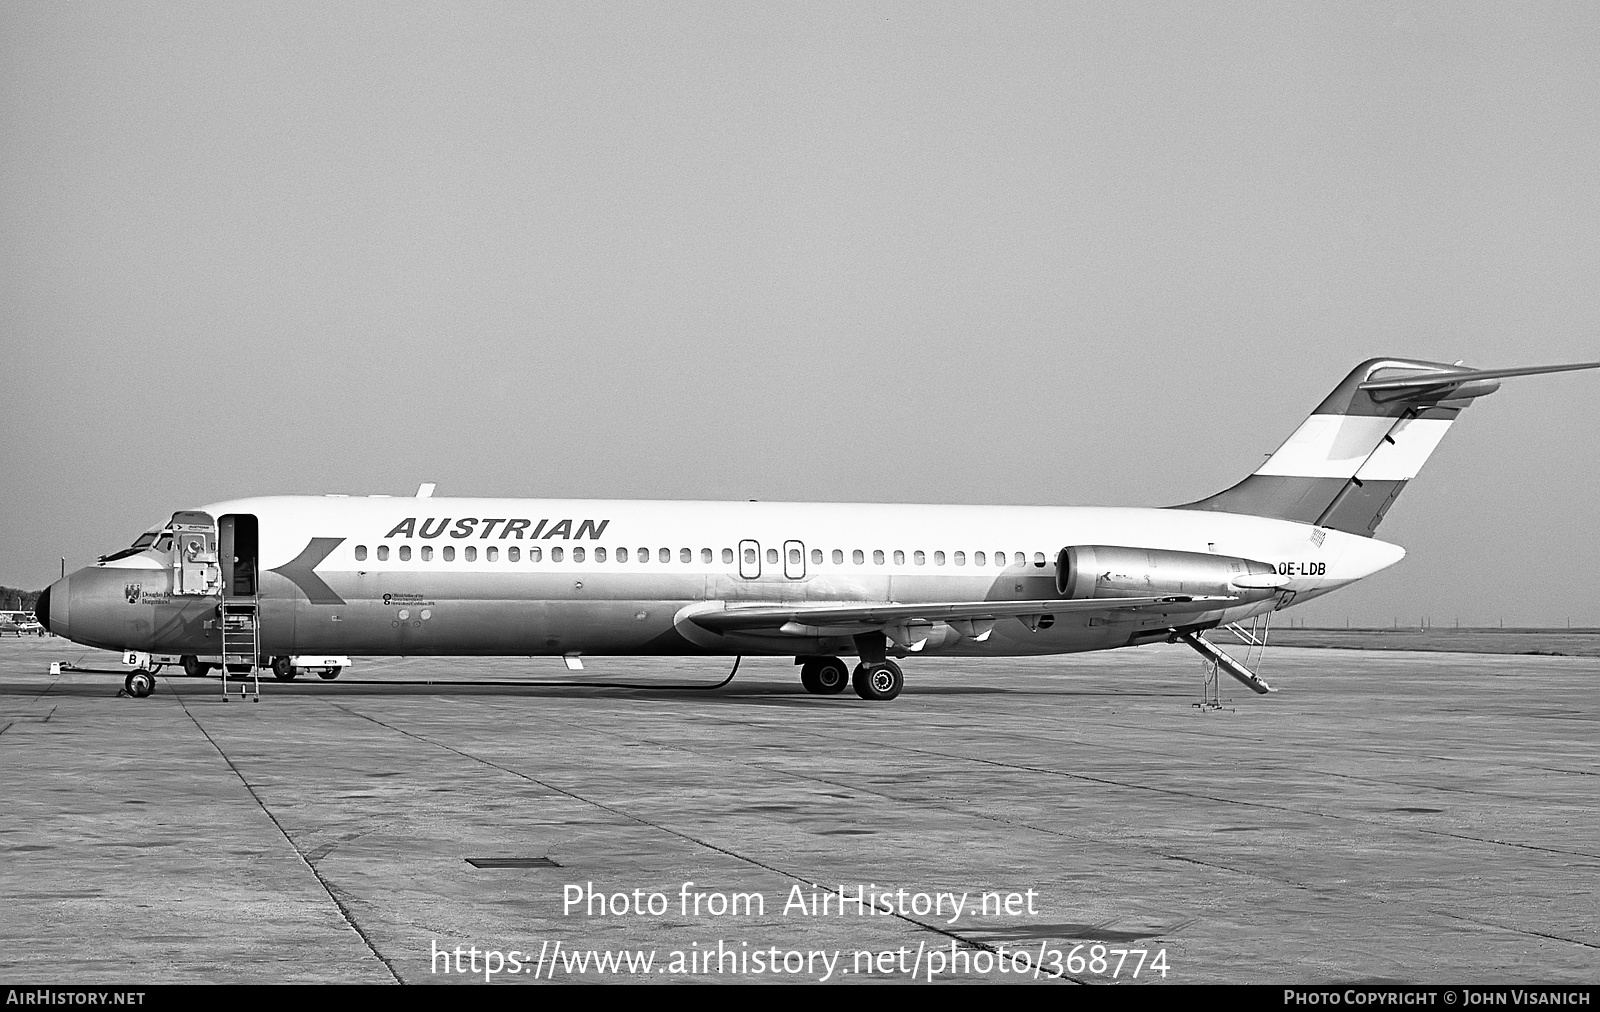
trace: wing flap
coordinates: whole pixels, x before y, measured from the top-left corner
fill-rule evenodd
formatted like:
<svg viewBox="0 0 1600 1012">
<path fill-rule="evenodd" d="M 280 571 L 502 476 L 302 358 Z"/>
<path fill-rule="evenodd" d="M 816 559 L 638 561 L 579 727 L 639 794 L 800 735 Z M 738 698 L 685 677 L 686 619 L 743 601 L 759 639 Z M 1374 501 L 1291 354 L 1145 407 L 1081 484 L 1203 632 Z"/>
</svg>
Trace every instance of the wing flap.
<svg viewBox="0 0 1600 1012">
<path fill-rule="evenodd" d="M 1104 612 L 1158 608 L 1189 611 L 1215 610 L 1238 598 L 1214 596 L 1164 596 L 1156 597 L 930 603 L 919 604 L 845 605 L 826 604 L 746 605 L 721 602 L 686 616 L 691 622 L 717 633 L 768 629 L 774 631 L 809 631 L 824 627 L 838 635 L 852 629 L 881 627 L 915 621 L 982 622 L 1007 617 L 1022 617 L 1075 612 Z"/>
</svg>

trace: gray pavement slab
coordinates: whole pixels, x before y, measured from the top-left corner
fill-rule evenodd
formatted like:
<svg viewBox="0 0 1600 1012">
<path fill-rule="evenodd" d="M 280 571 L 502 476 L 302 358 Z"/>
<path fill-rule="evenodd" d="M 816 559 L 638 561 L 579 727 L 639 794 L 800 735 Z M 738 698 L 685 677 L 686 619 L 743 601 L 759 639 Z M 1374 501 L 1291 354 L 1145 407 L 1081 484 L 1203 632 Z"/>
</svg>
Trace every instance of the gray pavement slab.
<svg viewBox="0 0 1600 1012">
<path fill-rule="evenodd" d="M 489 681 L 716 683 L 725 671 L 717 659 L 594 659 L 575 677 L 551 659 L 369 659 L 333 682 L 264 683 L 262 702 L 220 701 L 220 682 L 167 676 L 150 699 L 118 698 L 118 675 L 47 673 L 52 659 L 117 669 L 117 657 L 52 640 L 0 640 L 0 974 L 38 982 L 468 982 L 485 974 L 443 972 L 438 950 L 519 951 L 525 970 L 498 981 L 570 980 L 820 980 L 816 953 L 840 954 L 831 981 L 926 979 L 939 955 L 987 953 L 991 970 L 946 973 L 961 982 L 1053 977 L 1076 945 L 1165 952 L 1166 977 L 1145 968 L 1139 982 L 1593 982 L 1600 974 L 1597 675 L 1595 658 L 1275 649 L 1264 672 L 1280 693 L 1260 698 L 1225 680 L 1232 710 L 1199 711 L 1201 665 L 1183 646 L 1044 659 L 909 659 L 906 693 L 890 704 L 805 695 L 788 660 L 748 659 L 733 685 L 714 691 L 477 684 Z M 838 887 L 978 895 L 1033 892 L 1034 912 L 846 914 L 813 915 L 809 900 Z M 578 971 L 551 954 L 654 949 L 652 973 Z M 566 909 L 567 886 L 606 894 L 661 893 L 665 912 Z M 805 955 L 795 973 L 753 972 L 753 952 Z M 732 893 L 761 896 L 763 910 L 712 911 Z M 659 969 L 710 952 L 723 968 Z M 1111 965 L 1068 973 L 1080 981 L 1112 981 Z M 467 858 L 503 858 L 524 866 L 475 868 Z M 1013 956 L 1007 975 L 992 968 L 1000 949 Z M 797 888 L 809 908 L 784 907 Z"/>
</svg>

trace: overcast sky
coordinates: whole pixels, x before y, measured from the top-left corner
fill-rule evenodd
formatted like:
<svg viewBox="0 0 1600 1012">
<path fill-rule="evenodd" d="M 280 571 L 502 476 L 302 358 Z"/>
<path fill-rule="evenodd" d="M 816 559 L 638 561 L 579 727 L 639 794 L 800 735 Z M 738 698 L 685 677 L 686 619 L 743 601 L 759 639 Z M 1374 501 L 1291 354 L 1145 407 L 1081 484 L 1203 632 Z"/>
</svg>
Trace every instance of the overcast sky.
<svg viewBox="0 0 1600 1012">
<path fill-rule="evenodd" d="M 1359 359 L 1389 354 L 1489 366 L 1600 360 L 1600 4 L 394 4 L 12 3 L 0 5 L 0 385 L 8 428 L 0 454 L 0 583 L 39 587 L 183 507 L 252 493 L 409 493 L 424 479 L 455 495 L 1157 505 L 1198 499 L 1250 473 Z M 1600 541 L 1591 525 L 1600 489 L 1600 374 L 1516 380 L 1466 412 L 1379 531 L 1411 553 L 1396 569 L 1293 614 L 1320 621 L 1600 625 Z"/>
</svg>

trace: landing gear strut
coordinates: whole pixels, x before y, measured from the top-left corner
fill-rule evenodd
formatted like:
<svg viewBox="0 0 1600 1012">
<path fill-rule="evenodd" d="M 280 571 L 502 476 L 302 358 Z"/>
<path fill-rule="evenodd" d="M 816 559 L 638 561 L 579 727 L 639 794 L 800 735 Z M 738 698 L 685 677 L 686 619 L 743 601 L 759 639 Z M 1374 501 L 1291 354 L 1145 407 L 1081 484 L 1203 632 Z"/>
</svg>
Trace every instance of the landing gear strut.
<svg viewBox="0 0 1600 1012">
<path fill-rule="evenodd" d="M 808 693 L 830 695 L 842 692 L 850 680 L 849 670 L 845 662 L 836 657 L 822 657 L 808 659 L 802 666 L 801 680 Z"/>
<path fill-rule="evenodd" d="M 875 664 L 865 662 L 857 666 L 852 677 L 853 688 L 859 697 L 869 700 L 887 701 L 896 698 L 900 693 L 904 685 L 903 673 L 899 666 L 892 660 L 885 659 Z"/>
</svg>

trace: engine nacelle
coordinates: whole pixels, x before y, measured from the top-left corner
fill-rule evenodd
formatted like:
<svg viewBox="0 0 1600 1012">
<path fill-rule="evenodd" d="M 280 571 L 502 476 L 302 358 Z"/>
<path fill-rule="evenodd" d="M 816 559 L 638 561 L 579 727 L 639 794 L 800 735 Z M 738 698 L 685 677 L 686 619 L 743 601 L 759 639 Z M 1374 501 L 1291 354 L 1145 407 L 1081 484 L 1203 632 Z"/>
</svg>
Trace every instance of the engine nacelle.
<svg viewBox="0 0 1600 1012">
<path fill-rule="evenodd" d="M 1267 599 L 1275 593 L 1274 586 L 1288 581 L 1277 576 L 1274 565 L 1235 557 L 1178 551 L 1096 545 L 1064 547 L 1057 556 L 1056 589 L 1067 599 L 1119 598 L 1157 596 L 1230 596 L 1243 603 Z"/>
</svg>

